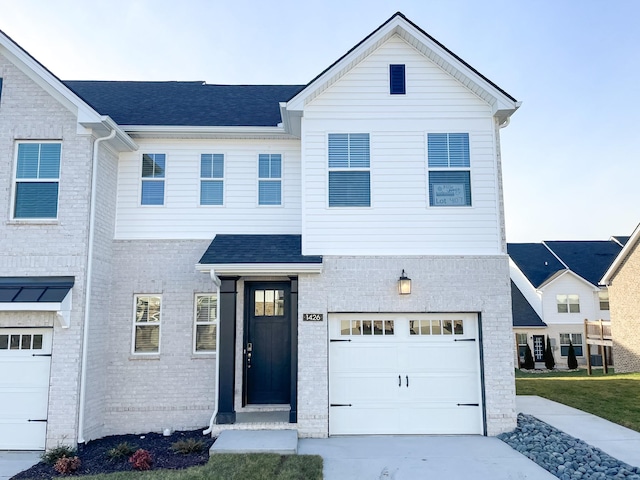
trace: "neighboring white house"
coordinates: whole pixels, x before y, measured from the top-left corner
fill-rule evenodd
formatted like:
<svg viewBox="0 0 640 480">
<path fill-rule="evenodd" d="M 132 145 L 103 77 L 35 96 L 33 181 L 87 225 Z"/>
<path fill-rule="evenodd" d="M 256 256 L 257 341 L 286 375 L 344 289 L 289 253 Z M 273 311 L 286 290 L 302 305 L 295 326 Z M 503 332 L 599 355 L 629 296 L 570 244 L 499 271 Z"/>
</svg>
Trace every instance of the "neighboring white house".
<svg viewBox="0 0 640 480">
<path fill-rule="evenodd" d="M 213 433 L 226 428 L 295 428 L 305 438 L 345 434 L 498 434 L 516 427 L 509 269 L 505 238 L 499 132 L 519 106 L 516 100 L 398 12 L 306 85 L 244 86 L 208 85 L 201 82 L 62 82 L 0 31 L 0 213 L 0 363 L 5 374 L 0 377 L 0 449 L 39 449 L 59 443 L 82 442 L 112 434 L 206 427 Z M 266 410 L 281 422 L 246 423 L 248 413 L 257 418 Z"/>
<path fill-rule="evenodd" d="M 525 345 L 531 347 L 535 362 L 542 362 L 547 336 L 551 344 L 557 366 L 566 366 L 570 341 L 574 345 L 578 363 L 586 364 L 586 345 L 584 335 L 584 320 L 609 320 L 609 302 L 607 288 L 599 286 L 600 279 L 620 251 L 627 237 L 613 237 L 607 241 L 547 241 L 540 243 L 509 243 L 507 247 L 510 258 L 510 269 L 512 284 L 513 325 L 520 358 L 524 358 Z"/>
</svg>

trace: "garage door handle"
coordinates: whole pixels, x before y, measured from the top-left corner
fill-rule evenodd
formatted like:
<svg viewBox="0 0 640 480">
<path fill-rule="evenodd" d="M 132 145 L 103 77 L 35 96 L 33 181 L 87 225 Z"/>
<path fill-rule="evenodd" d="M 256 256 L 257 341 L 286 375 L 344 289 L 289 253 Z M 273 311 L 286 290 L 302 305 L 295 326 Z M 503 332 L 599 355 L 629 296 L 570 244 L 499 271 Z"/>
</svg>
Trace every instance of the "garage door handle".
<svg viewBox="0 0 640 480">
<path fill-rule="evenodd" d="M 32 354 L 32 356 L 37 357 L 50 357 L 53 355 L 51 354 Z"/>
<path fill-rule="evenodd" d="M 398 375 L 398 382 L 399 382 L 398 386 L 401 387 L 401 375 Z"/>
<path fill-rule="evenodd" d="M 350 342 L 353 340 L 349 339 L 330 339 L 330 343 L 335 342 Z"/>
<path fill-rule="evenodd" d="M 28 419 L 28 422 L 46 422 L 49 420 L 45 419 Z"/>
<path fill-rule="evenodd" d="M 406 377 L 406 386 L 408 389 L 409 385 L 408 374 Z"/>
<path fill-rule="evenodd" d="M 353 405 L 351 404 L 330 404 L 331 407 L 350 407 Z"/>
<path fill-rule="evenodd" d="M 477 340 L 474 338 L 470 338 L 468 339 L 456 339 L 453 341 L 459 342 L 457 341 L 464 342 L 474 342 Z"/>
<path fill-rule="evenodd" d="M 477 403 L 458 403 L 457 406 L 479 406 L 479 404 Z"/>
</svg>

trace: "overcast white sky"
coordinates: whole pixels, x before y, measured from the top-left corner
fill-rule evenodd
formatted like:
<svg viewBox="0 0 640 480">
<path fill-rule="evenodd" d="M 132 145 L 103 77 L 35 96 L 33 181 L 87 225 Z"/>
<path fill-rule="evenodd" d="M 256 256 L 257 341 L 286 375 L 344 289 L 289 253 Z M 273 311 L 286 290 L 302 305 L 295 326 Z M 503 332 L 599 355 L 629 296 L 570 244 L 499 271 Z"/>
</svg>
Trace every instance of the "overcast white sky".
<svg viewBox="0 0 640 480">
<path fill-rule="evenodd" d="M 202 80 L 211 83 L 252 84 L 305 84 L 398 10 L 524 104 L 501 133 L 507 233 L 509 242 L 573 239 L 606 239 L 612 235 L 629 235 L 640 220 L 640 157 L 637 144 L 640 133 L 640 0 L 529 0 L 326 0 L 319 2 L 300 0 L 110 0 L 104 3 L 75 0 L 0 0 L 0 28 L 62 80 Z"/>
</svg>

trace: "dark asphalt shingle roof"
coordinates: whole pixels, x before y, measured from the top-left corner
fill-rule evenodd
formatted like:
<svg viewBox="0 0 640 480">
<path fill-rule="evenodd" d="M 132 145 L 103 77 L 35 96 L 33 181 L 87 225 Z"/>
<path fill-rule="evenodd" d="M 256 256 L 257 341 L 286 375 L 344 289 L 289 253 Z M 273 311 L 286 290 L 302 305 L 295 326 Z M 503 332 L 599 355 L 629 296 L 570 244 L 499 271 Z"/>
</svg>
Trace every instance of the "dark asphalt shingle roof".
<svg viewBox="0 0 640 480">
<path fill-rule="evenodd" d="M 287 101 L 304 88 L 304 85 L 212 85 L 201 82 L 87 81 L 63 81 L 64 84 L 102 115 L 107 115 L 120 125 L 193 126 L 277 126 L 281 121 L 279 102 Z"/>
<path fill-rule="evenodd" d="M 322 256 L 305 256 L 301 254 L 301 235 L 242 235 L 222 234 L 215 237 L 200 260 L 199 264 L 216 264 L 253 263 L 257 264 L 266 263 L 312 263 L 322 264 Z"/>
<path fill-rule="evenodd" d="M 625 246 L 628 241 L 630 238 L 630 236 L 613 236 L 612 238 L 616 241 Z"/>
<path fill-rule="evenodd" d="M 566 269 L 542 243 L 508 243 L 507 248 L 508 254 L 532 285 L 536 288 L 540 286 L 546 280 L 560 270 Z"/>
<path fill-rule="evenodd" d="M 545 327 L 547 326 L 529 303 L 513 281 L 511 281 L 512 314 L 514 327 Z"/>
<path fill-rule="evenodd" d="M 7 303 L 34 302 L 62 302 L 74 284 L 75 278 L 71 277 L 0 277 L 0 302 Z"/>
<path fill-rule="evenodd" d="M 596 286 L 623 247 L 613 241 L 608 240 L 606 241 L 546 241 L 545 243 L 572 271 L 591 283 Z"/>
</svg>

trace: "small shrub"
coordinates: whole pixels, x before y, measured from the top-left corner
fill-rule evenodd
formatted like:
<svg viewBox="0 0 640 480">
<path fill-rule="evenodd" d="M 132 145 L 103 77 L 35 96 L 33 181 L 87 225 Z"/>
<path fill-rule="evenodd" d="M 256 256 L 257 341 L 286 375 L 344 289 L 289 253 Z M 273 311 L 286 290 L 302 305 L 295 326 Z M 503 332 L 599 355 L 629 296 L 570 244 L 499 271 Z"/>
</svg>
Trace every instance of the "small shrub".
<svg viewBox="0 0 640 480">
<path fill-rule="evenodd" d="M 63 475 L 75 473 L 81 466 L 81 460 L 77 456 L 69 457 L 63 456 L 56 461 L 53 468 L 57 472 Z"/>
<path fill-rule="evenodd" d="M 550 342 L 550 339 L 547 335 L 546 349 L 545 347 L 544 356 L 545 367 L 549 370 L 553 370 L 555 366 L 555 361 L 552 350 Z"/>
<path fill-rule="evenodd" d="M 528 343 L 526 347 L 524 361 L 522 366 L 524 369 L 531 370 L 535 369 L 535 362 L 530 348 Z"/>
<path fill-rule="evenodd" d="M 113 448 L 107 451 L 107 455 L 109 459 L 114 460 L 126 458 L 130 457 L 136 450 L 135 446 L 127 442 L 122 442 Z"/>
<path fill-rule="evenodd" d="M 570 342 L 568 352 L 567 365 L 570 370 L 574 370 L 578 368 L 578 364 L 575 352 L 575 350 L 571 341 Z"/>
<path fill-rule="evenodd" d="M 129 463 L 131 463 L 133 469 L 138 470 L 150 470 L 152 466 L 152 458 L 150 453 L 146 450 L 142 449 L 138 449 L 129 459 Z"/>
<path fill-rule="evenodd" d="M 184 455 L 198 453 L 202 452 L 205 446 L 204 442 L 193 438 L 188 438 L 190 439 L 176 441 L 170 446 L 175 453 L 179 453 Z"/>
<path fill-rule="evenodd" d="M 50 465 L 54 465 L 58 460 L 64 457 L 70 458 L 76 456 L 76 449 L 70 446 L 60 444 L 44 452 L 41 456 L 42 461 Z"/>
</svg>

